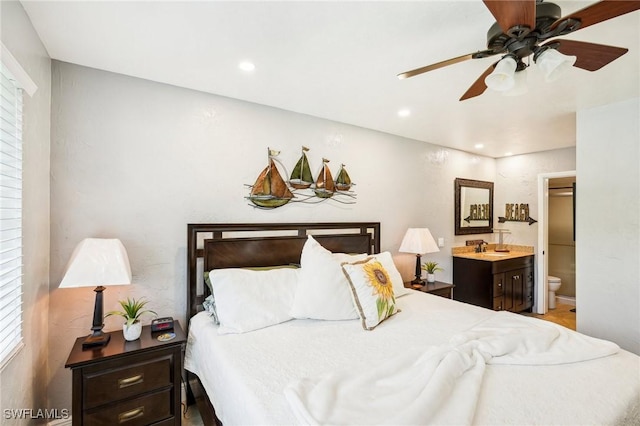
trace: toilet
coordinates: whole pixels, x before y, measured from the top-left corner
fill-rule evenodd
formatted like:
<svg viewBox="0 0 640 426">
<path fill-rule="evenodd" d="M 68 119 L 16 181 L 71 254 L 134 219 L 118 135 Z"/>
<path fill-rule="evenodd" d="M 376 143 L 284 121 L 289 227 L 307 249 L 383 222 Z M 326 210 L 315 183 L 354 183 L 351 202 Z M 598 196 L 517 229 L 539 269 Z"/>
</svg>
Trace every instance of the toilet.
<svg viewBox="0 0 640 426">
<path fill-rule="evenodd" d="M 561 279 L 557 277 L 553 276 L 547 276 L 548 288 L 548 309 L 556 309 L 556 296 L 555 292 L 560 289 L 561 283 Z"/>
</svg>

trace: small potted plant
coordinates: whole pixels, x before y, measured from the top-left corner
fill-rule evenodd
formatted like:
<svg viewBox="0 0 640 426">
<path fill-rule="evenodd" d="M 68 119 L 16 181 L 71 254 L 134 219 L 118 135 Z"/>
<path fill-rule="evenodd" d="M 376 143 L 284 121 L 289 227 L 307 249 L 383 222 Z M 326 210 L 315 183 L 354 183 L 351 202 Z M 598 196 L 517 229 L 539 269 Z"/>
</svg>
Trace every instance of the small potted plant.
<svg viewBox="0 0 640 426">
<path fill-rule="evenodd" d="M 426 271 L 427 273 L 427 283 L 434 283 L 435 281 L 435 272 L 438 271 L 443 271 L 443 269 L 439 267 L 437 262 L 428 261 L 430 262 L 426 262 L 422 265 L 422 269 Z"/>
<path fill-rule="evenodd" d="M 122 306 L 122 311 L 111 311 L 107 313 L 105 317 L 113 315 L 118 315 L 124 317 L 126 321 L 123 325 L 123 335 L 127 341 L 131 341 L 136 340 L 140 337 L 142 329 L 142 325 L 139 319 L 142 314 L 149 313 L 157 315 L 154 311 L 143 308 L 149 302 L 142 299 L 136 300 L 135 298 L 129 299 L 127 296 L 127 300 L 121 300 L 117 302 Z"/>
</svg>

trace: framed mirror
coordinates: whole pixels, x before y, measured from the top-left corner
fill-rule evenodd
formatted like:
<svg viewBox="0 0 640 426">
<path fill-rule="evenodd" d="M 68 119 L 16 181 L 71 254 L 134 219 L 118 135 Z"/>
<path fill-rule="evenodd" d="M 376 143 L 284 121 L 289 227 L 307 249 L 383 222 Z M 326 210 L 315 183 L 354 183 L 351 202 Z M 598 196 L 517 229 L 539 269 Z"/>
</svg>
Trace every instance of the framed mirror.
<svg viewBox="0 0 640 426">
<path fill-rule="evenodd" d="M 480 234 L 493 232 L 493 193 L 494 183 L 460 178 L 455 178 L 455 203 L 455 235 Z"/>
</svg>

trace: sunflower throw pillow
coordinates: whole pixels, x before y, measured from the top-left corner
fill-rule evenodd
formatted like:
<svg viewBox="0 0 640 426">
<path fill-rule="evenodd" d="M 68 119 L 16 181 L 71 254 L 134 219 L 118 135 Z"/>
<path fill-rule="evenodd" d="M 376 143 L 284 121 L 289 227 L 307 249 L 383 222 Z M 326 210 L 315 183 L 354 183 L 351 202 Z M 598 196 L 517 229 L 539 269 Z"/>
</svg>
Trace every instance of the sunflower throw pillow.
<svg viewBox="0 0 640 426">
<path fill-rule="evenodd" d="M 363 261 L 354 263 L 343 263 L 342 268 L 348 279 L 351 292 L 355 307 L 361 319 L 363 328 L 370 331 L 387 318 L 396 313 L 397 311 L 393 285 L 389 273 L 377 259 L 370 258 Z"/>
</svg>

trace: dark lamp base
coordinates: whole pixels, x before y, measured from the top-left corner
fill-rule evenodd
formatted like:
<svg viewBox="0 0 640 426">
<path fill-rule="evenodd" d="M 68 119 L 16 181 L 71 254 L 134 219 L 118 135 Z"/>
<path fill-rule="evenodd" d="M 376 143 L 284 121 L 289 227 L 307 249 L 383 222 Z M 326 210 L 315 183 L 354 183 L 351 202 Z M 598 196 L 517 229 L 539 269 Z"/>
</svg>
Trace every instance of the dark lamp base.
<svg viewBox="0 0 640 426">
<path fill-rule="evenodd" d="M 82 345 L 83 349 L 106 345 L 110 339 L 110 334 L 101 332 L 98 334 L 93 334 L 89 336 L 83 341 Z"/>
<path fill-rule="evenodd" d="M 415 277 L 413 281 L 410 282 L 413 284 L 418 284 L 422 285 L 426 282 L 421 278 L 422 273 L 421 266 L 421 255 L 417 253 L 416 257 L 415 276 Z"/>
<path fill-rule="evenodd" d="M 103 286 L 98 286 L 93 290 L 96 294 L 93 319 L 92 334 L 90 335 L 84 340 L 82 345 L 83 349 L 99 346 L 104 346 L 110 341 L 110 334 L 105 333 L 102 331 L 103 325 L 103 292 L 106 288 Z"/>
</svg>

